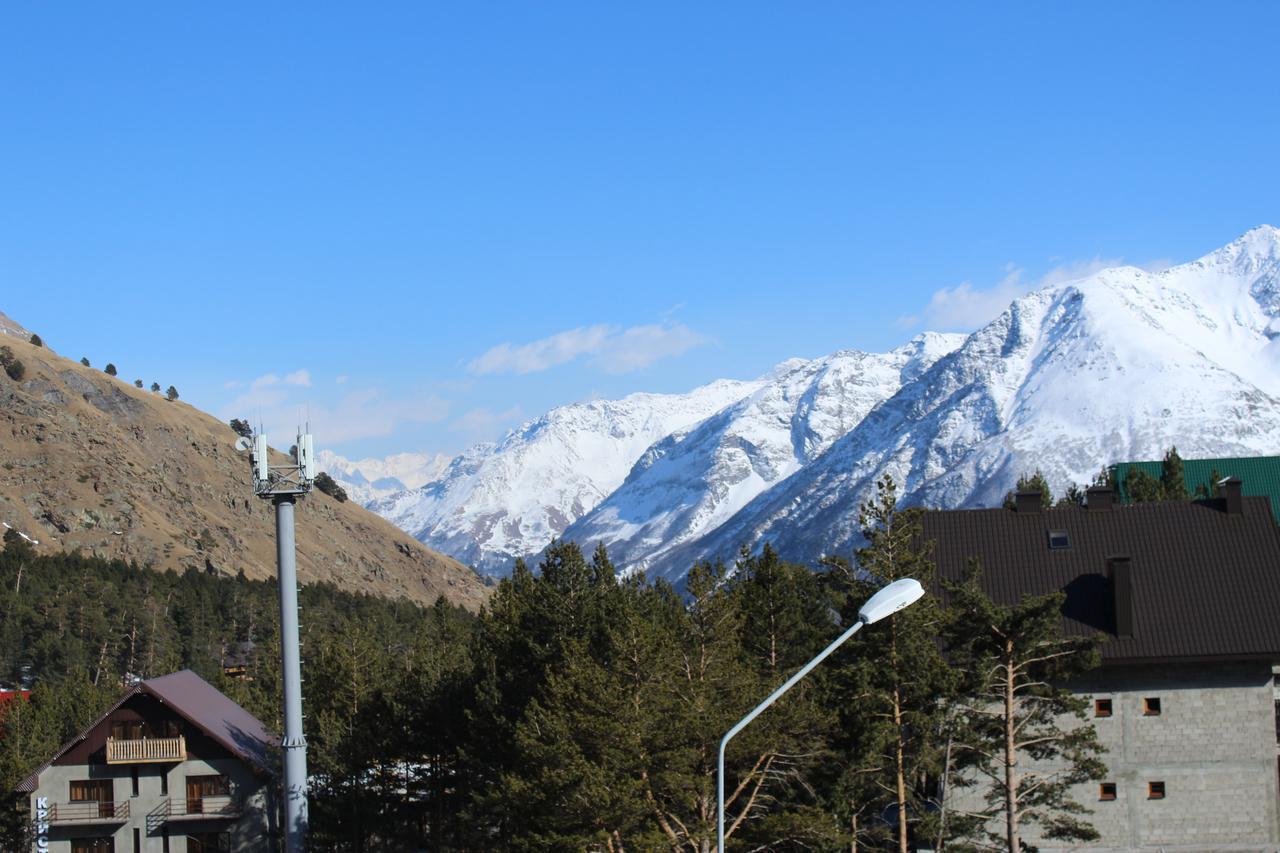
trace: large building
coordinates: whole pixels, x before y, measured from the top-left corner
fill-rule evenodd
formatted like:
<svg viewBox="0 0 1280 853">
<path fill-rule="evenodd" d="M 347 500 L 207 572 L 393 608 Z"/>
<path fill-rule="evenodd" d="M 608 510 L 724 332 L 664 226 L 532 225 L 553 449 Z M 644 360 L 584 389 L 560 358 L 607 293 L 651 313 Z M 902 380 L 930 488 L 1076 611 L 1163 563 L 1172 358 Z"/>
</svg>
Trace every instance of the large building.
<svg viewBox="0 0 1280 853">
<path fill-rule="evenodd" d="M 1280 803 L 1276 664 L 1280 662 L 1280 537 L 1267 497 L 1243 497 L 1240 480 L 1228 480 L 1214 500 L 1120 505 L 1108 489 L 1090 489 L 1087 506 L 1042 509 L 1039 493 L 1020 493 L 1016 509 L 927 512 L 923 515 L 924 537 L 935 541 L 934 560 L 941 576 L 959 580 L 972 557 L 982 562 L 984 588 L 999 604 L 1015 604 L 1023 596 L 1065 591 L 1061 630 L 1068 636 L 1103 634 L 1102 666 L 1070 687 L 1088 700 L 1090 719 L 1106 749 L 1107 778 L 1074 789 L 1102 839 L 1090 845 L 1063 847 L 1029 836 L 1042 849 L 1107 851 L 1276 850 L 1280 842 Z M 957 807 L 977 806 L 972 789 L 956 793 Z"/>
<path fill-rule="evenodd" d="M 189 670 L 136 683 L 106 714 L 66 744 L 17 788 L 29 794 L 36 851 L 58 853 L 263 853 L 276 847 L 277 823 L 273 753 L 279 743 L 255 717 Z"/>
</svg>

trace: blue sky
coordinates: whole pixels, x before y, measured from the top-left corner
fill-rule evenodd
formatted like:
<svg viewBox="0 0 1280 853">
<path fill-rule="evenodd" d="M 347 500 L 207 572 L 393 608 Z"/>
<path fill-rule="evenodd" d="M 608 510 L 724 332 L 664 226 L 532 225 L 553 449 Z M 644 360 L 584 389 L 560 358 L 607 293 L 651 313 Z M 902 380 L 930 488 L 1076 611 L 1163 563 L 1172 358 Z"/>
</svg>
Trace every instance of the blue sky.
<svg viewBox="0 0 1280 853">
<path fill-rule="evenodd" d="M 307 4 L 8 4 L 0 28 L 0 307 L 67 356 L 117 364 L 124 378 L 176 384 L 185 399 L 222 417 L 237 413 L 283 428 L 309 407 L 320 444 L 356 457 L 412 450 L 455 452 L 560 403 L 639 390 L 682 391 L 717 377 L 754 377 L 788 356 L 815 357 L 841 348 L 890 349 L 923 328 L 970 328 L 1034 282 L 1118 261 L 1152 265 L 1196 257 L 1262 222 L 1280 223 L 1280 92 L 1274 83 L 1279 4 L 775 4 Z"/>
</svg>

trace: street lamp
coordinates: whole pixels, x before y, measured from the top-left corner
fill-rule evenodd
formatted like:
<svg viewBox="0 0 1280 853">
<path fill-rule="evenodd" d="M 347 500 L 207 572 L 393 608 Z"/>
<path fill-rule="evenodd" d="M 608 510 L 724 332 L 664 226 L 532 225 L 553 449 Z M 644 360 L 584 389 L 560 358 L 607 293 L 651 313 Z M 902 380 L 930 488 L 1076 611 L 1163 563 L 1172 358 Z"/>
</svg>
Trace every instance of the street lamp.
<svg viewBox="0 0 1280 853">
<path fill-rule="evenodd" d="M 865 625 L 876 622 L 912 604 L 924 595 L 924 589 L 917 580 L 906 578 L 892 582 L 881 589 L 865 602 L 859 611 L 857 621 L 848 629 L 731 728 L 722 739 L 719 745 L 717 779 L 717 797 L 718 853 L 723 853 L 725 840 L 724 829 L 724 757 L 727 744 L 737 734 L 827 657 Z"/>
</svg>

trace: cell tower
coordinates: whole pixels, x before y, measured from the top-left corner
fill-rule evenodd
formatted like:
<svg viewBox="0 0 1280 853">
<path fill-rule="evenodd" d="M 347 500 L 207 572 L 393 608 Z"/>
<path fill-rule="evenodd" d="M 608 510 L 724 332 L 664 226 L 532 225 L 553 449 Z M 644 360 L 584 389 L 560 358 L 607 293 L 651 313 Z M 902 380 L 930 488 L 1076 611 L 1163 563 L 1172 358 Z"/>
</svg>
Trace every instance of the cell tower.
<svg viewBox="0 0 1280 853">
<path fill-rule="evenodd" d="M 284 730 L 282 742 L 284 765 L 285 853 L 306 853 L 309 824 L 306 741 L 303 733 L 294 509 L 296 501 L 311 490 L 316 475 L 313 436 L 300 430 L 297 436 L 296 455 L 291 464 L 275 466 L 269 463 L 267 435 L 259 428 L 251 442 L 244 437 L 235 442 L 238 450 L 251 450 L 254 495 L 273 503 L 276 513 L 277 553 L 279 587 Z"/>
</svg>

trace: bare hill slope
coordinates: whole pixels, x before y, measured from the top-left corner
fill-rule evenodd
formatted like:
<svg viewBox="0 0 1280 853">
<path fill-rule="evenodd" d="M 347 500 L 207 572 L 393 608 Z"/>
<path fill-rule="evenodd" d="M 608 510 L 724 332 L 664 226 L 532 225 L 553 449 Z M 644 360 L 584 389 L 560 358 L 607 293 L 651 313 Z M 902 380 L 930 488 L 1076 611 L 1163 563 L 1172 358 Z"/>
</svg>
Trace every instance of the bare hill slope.
<svg viewBox="0 0 1280 853">
<path fill-rule="evenodd" d="M 175 402 L 64 358 L 12 334 L 0 338 L 25 365 L 25 376 L 17 382 L 0 370 L 0 520 L 39 541 L 41 548 L 78 549 L 105 557 L 133 560 L 160 570 L 197 570 L 262 578 L 275 576 L 274 514 L 270 504 L 251 495 L 247 459 L 233 450 L 234 432 L 225 424 L 179 400 Z M 347 589 L 429 603 L 441 596 L 475 610 L 486 598 L 486 586 L 469 568 L 426 547 L 381 518 L 351 502 L 341 503 L 317 491 L 299 502 L 297 513 L 298 570 L 302 582 L 328 581 Z"/>
</svg>

